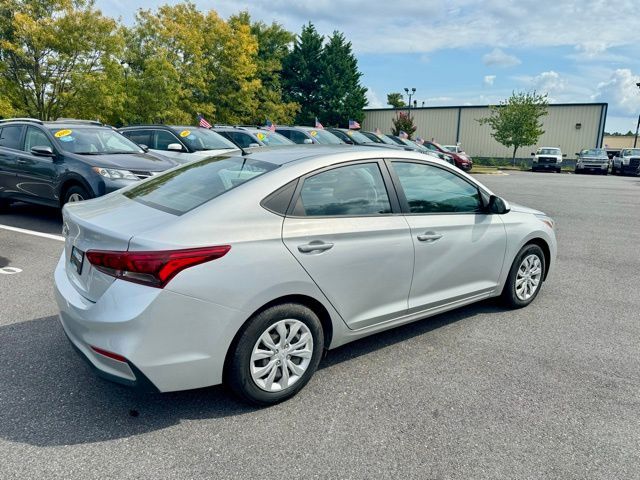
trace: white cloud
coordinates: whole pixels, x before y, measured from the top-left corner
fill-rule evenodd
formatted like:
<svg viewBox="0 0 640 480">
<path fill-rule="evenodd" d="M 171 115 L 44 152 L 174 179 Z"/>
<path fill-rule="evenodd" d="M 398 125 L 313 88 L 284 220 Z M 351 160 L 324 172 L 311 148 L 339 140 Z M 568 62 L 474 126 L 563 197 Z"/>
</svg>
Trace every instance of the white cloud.
<svg viewBox="0 0 640 480">
<path fill-rule="evenodd" d="M 368 102 L 367 108 L 382 108 L 386 106 L 382 102 L 377 95 L 374 90 L 369 87 L 367 87 L 366 97 Z"/>
<path fill-rule="evenodd" d="M 490 87 L 494 85 L 494 82 L 496 78 L 496 75 L 486 75 L 485 77 L 484 75 L 483 83 L 485 86 Z"/>
<path fill-rule="evenodd" d="M 504 48 L 510 46 L 526 48 L 568 46 L 586 58 L 601 56 L 613 47 L 635 48 L 638 36 L 631 33 L 640 30 L 637 0 L 564 0 L 519 0 L 515 2 L 500 0 L 448 0 L 444 9 L 442 0 L 424 0 L 407 4 L 399 8 L 396 3 L 365 0 L 317 0 L 311 3 L 292 0 L 272 0 L 268 2 L 257 2 L 249 0 L 219 0 L 213 4 L 208 0 L 194 0 L 197 6 L 204 10 L 214 7 L 224 17 L 246 9 L 254 18 L 268 22 L 277 21 L 292 31 L 299 32 L 301 26 L 309 21 L 313 22 L 321 33 L 329 34 L 335 29 L 343 31 L 358 53 L 424 53 L 453 48 Z M 137 8 L 156 8 L 167 0 L 134 0 L 126 3 L 121 0 L 97 0 L 97 6 L 110 16 L 121 16 L 130 24 Z M 619 24 L 623 18 L 625 35 L 617 28 L 606 27 Z"/>
<path fill-rule="evenodd" d="M 520 59 L 513 55 L 508 54 L 499 48 L 494 48 L 491 52 L 484 55 L 483 60 L 484 64 L 489 66 L 510 67 L 518 65 L 521 63 Z"/>
<path fill-rule="evenodd" d="M 610 103 L 611 112 L 632 115 L 637 114 L 640 110 L 640 90 L 636 84 L 640 82 L 640 75 L 633 74 L 630 69 L 616 69 L 607 81 L 603 81 L 597 85 L 597 92 L 591 97 L 595 100 Z"/>
</svg>

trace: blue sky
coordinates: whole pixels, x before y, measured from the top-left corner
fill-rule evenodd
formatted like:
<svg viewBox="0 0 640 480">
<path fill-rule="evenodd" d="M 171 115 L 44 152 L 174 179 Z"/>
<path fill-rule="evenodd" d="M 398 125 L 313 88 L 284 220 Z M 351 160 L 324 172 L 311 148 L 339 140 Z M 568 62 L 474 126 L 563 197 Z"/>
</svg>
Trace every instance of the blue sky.
<svg viewBox="0 0 640 480">
<path fill-rule="evenodd" d="M 200 9 L 215 9 L 223 18 L 242 10 L 248 10 L 252 17 L 269 23 L 275 21 L 296 32 L 308 21 L 312 21 L 323 35 L 339 29 L 352 41 L 368 92 L 369 107 L 385 107 L 387 93 L 403 91 L 404 87 L 415 87 L 418 105 L 461 105 L 494 103 L 509 96 L 513 90 L 535 90 L 548 94 L 551 102 L 609 102 L 607 131 L 634 131 L 640 108 L 640 90 L 635 84 L 640 81 L 640 3 L 636 0 L 554 0 L 425 0 L 413 3 L 370 0 L 273 0 L 267 1 L 219 0 L 213 1 L 195 0 Z M 97 0 L 97 5 L 104 13 L 131 23 L 138 8 L 152 9 L 168 1 L 156 0 Z"/>
</svg>

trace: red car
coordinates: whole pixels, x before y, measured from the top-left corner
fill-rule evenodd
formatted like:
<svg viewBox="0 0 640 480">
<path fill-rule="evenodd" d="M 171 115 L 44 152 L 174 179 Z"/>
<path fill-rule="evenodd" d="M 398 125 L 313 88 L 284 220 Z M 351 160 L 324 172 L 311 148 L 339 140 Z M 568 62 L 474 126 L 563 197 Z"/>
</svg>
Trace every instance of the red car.
<svg viewBox="0 0 640 480">
<path fill-rule="evenodd" d="M 434 142 L 429 141 L 425 141 L 423 145 L 431 150 L 441 153 L 451 155 L 453 158 L 456 166 L 461 169 L 465 171 L 469 171 L 472 169 L 473 163 L 472 159 L 458 147 L 454 148 L 446 148 Z"/>
</svg>

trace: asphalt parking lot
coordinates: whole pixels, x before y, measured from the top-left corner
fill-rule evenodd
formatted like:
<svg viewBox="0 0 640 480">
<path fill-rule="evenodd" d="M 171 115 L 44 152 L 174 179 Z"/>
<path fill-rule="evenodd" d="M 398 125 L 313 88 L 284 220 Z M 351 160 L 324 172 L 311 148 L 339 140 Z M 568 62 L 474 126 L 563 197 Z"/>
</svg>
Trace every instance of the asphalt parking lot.
<svg viewBox="0 0 640 480">
<path fill-rule="evenodd" d="M 239 403 L 221 387 L 171 394 L 140 394 L 96 378 L 74 353 L 56 319 L 51 275 L 63 244 L 57 240 L 0 229 L 0 265 L 21 268 L 21 273 L 0 276 L 0 478 L 91 478 L 218 478 L 638 478 L 640 459 L 640 296 L 637 292 L 640 268 L 640 178 L 515 172 L 508 175 L 482 175 L 477 177 L 504 198 L 545 211 L 557 220 L 559 259 L 539 297 L 529 308 L 510 312 L 492 300 L 386 332 L 330 352 L 309 385 L 296 398 L 272 408 L 254 409 Z M 0 218 L 0 224 L 58 234 L 61 222 L 55 211 L 20 205 Z"/>
</svg>

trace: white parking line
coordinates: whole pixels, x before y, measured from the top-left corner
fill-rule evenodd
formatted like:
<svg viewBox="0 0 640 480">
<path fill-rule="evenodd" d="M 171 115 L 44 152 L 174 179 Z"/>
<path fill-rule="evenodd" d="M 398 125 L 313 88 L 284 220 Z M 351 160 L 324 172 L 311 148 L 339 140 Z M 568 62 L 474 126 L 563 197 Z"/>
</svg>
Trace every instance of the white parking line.
<svg viewBox="0 0 640 480">
<path fill-rule="evenodd" d="M 0 224 L 0 229 L 31 235 L 64 242 L 64 237 L 57 235 L 50 234 L 31 230 L 14 227 Z"/>
</svg>

